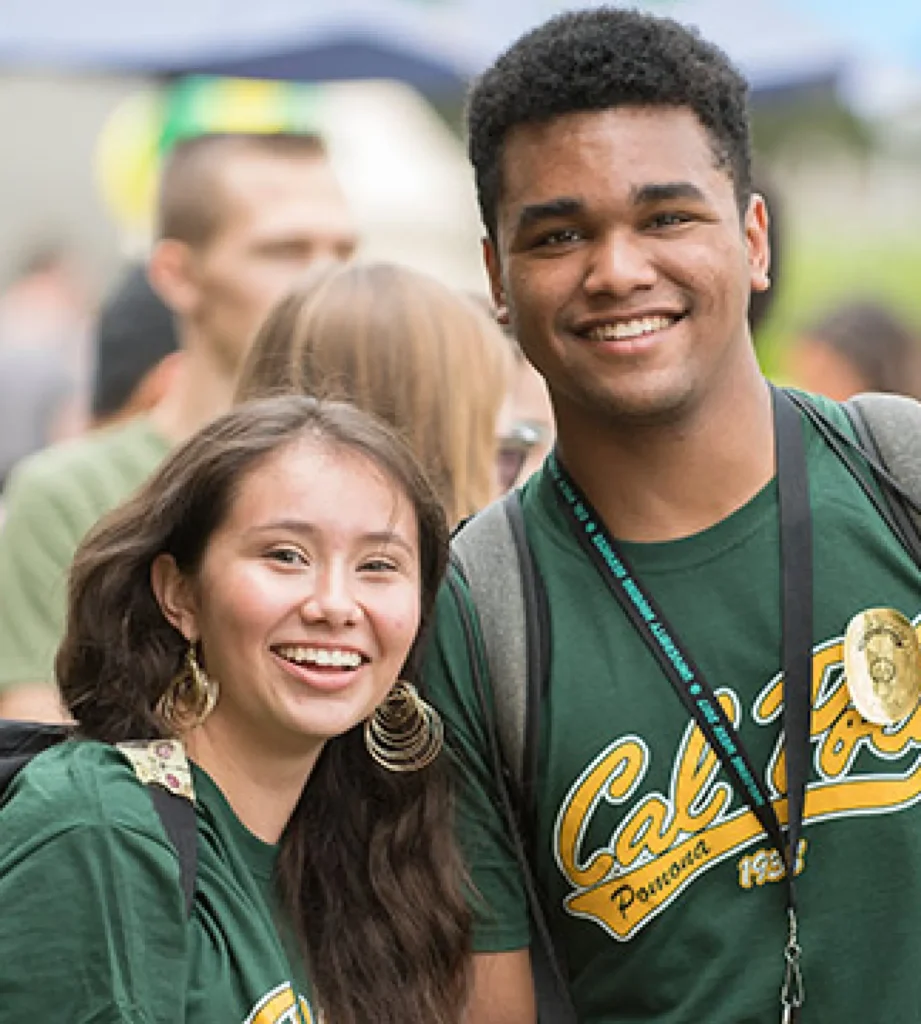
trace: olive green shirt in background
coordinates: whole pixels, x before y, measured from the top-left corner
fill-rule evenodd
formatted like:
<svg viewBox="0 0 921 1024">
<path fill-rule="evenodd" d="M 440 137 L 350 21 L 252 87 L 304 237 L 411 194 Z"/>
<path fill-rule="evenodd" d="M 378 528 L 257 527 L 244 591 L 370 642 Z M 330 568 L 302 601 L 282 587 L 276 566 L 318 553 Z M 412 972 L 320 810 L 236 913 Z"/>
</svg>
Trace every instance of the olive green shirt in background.
<svg viewBox="0 0 921 1024">
<path fill-rule="evenodd" d="M 65 629 L 67 577 L 77 545 L 98 519 L 133 493 L 153 472 L 170 449 L 167 440 L 155 432 L 148 419 L 140 418 L 44 450 L 23 461 L 12 473 L 2 496 L 6 515 L 0 525 L 0 692 L 18 685 L 54 681 L 53 660 Z"/>
<path fill-rule="evenodd" d="M 16 777 L 0 810 L 0 1021 L 58 1021 L 81 1024 L 313 1024 L 307 999 L 308 987 L 296 956 L 280 937 L 272 878 L 278 848 L 262 842 L 241 824 L 210 777 L 192 765 L 197 804 L 199 860 L 193 909 L 187 914 L 181 886 L 178 859 L 149 797 L 128 762 L 113 747 L 91 742 L 68 742 L 38 756 Z"/>
<path fill-rule="evenodd" d="M 565 951 L 580 1024 L 777 1024 L 784 959 L 787 893 L 781 862 L 754 815 L 731 784 L 657 663 L 584 553 L 559 507 L 549 475 L 542 471 L 526 486 L 523 503 L 528 538 L 548 593 L 551 631 L 550 687 L 542 708 L 536 807 L 535 871 L 557 944 Z M 801 872 L 797 883 L 806 992 L 801 1024 L 906 1024 L 921 1020 L 921 710 L 896 726 L 883 728 L 865 723 L 850 704 L 842 667 L 842 637 L 852 615 L 870 606 L 891 606 L 921 621 L 921 575 L 837 457 L 806 427 L 814 532 L 814 700 Z M 623 544 L 625 556 L 729 712 L 751 759 L 784 816 L 786 787 L 781 707 L 780 563 L 776 481 L 724 521 L 696 536 L 661 544 Z M 476 946 L 481 952 L 517 949 L 530 943 L 527 903 L 495 791 L 482 715 L 472 684 L 464 635 L 450 591 L 443 587 L 425 680 L 428 697 L 440 708 L 462 772 L 461 834 L 480 895 Z M 822 407 L 841 422 L 841 412 L 827 402 Z"/>
</svg>

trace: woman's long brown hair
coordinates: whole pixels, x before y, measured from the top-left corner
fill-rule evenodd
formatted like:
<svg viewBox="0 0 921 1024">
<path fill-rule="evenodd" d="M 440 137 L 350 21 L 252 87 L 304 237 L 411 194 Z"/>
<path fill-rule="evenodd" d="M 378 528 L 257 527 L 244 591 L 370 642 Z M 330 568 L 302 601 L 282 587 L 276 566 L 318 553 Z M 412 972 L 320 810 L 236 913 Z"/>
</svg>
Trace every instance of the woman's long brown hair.
<svg viewBox="0 0 921 1024">
<path fill-rule="evenodd" d="M 454 1024 L 461 1019 L 466 988 L 470 925 L 464 897 L 465 877 L 454 840 L 450 786 L 442 759 L 417 773 L 394 775 L 377 765 L 364 749 L 360 725 L 327 743 L 282 837 L 277 872 L 280 895 L 303 949 L 317 1002 L 330 1024 Z M 292 396 L 247 404 L 213 422 L 171 455 L 138 495 L 104 519 L 80 545 L 71 571 L 67 629 L 55 663 L 61 691 L 84 736 L 108 742 L 169 736 L 169 728 L 156 713 L 157 702 L 182 664 L 187 642 L 163 617 L 150 585 L 150 569 L 157 554 L 170 553 L 184 573 L 195 575 L 212 535 L 225 519 L 243 479 L 274 452 L 307 436 L 330 448 L 367 457 L 406 493 L 415 511 L 419 533 L 422 619 L 416 645 L 431 611 L 447 557 L 447 531 L 443 509 L 409 451 L 386 427 L 351 406 Z"/>
</svg>

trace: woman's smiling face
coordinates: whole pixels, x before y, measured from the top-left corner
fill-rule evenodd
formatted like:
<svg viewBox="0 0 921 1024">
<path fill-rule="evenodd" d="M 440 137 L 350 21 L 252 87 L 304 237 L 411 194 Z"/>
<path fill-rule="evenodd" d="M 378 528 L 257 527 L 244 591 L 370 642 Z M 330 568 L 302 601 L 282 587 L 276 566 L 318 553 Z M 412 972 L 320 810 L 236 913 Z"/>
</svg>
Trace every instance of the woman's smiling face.
<svg viewBox="0 0 921 1024">
<path fill-rule="evenodd" d="M 286 446 L 262 462 L 242 480 L 226 518 L 209 540 L 199 571 L 179 585 L 181 611 L 168 616 L 188 639 L 200 641 L 203 666 L 220 685 L 220 699 L 205 728 L 246 744 L 265 743 L 274 751 L 315 758 L 326 739 L 342 734 L 369 716 L 397 679 L 417 633 L 420 617 L 420 562 L 418 525 L 412 504 L 396 483 L 365 456 L 308 438 Z"/>
</svg>

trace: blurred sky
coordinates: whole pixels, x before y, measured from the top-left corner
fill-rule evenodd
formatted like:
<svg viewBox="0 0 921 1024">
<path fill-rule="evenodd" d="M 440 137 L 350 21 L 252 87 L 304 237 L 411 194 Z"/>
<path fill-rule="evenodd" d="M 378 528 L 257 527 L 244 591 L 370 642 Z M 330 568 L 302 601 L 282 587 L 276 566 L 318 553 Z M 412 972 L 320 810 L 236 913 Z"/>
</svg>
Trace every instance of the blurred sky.
<svg viewBox="0 0 921 1024">
<path fill-rule="evenodd" d="M 795 0 L 796 9 L 820 17 L 839 34 L 867 51 L 888 59 L 914 65 L 921 70 L 921 0 L 823 0 Z"/>
<path fill-rule="evenodd" d="M 0 66 L 105 69 L 116 71 L 202 71 L 284 77 L 342 78 L 398 75 L 427 90 L 445 90 L 486 66 L 517 35 L 563 9 L 599 5 L 600 0 L 569 3 L 558 0 L 183 0 L 159 0 L 154 4 L 115 0 L 2 0 L 0 20 Z M 862 55 L 913 64 L 921 75 L 921 0 L 678 0 L 635 0 L 639 5 L 690 22 L 729 52 L 757 86 L 771 87 Z"/>
</svg>

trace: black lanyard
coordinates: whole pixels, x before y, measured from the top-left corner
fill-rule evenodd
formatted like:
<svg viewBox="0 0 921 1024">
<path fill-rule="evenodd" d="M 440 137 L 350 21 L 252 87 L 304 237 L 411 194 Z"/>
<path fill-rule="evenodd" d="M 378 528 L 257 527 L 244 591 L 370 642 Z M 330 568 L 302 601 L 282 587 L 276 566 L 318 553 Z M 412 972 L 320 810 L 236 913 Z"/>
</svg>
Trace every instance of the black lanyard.
<svg viewBox="0 0 921 1024">
<path fill-rule="evenodd" d="M 776 460 L 779 500 L 782 622 L 783 712 L 786 757 L 788 824 L 786 839 L 764 783 L 756 772 L 737 732 L 707 682 L 650 594 L 645 590 L 595 510 L 553 453 L 547 463 L 557 494 L 577 539 L 647 646 L 721 762 L 738 793 L 743 796 L 786 864 L 788 938 L 784 953 L 786 965 L 781 993 L 782 1021 L 794 1021 L 804 998 L 798 935 L 795 870 L 803 817 L 809 757 L 813 604 L 812 529 L 807 468 L 801 418 L 794 404 L 784 392 L 772 387 Z"/>
</svg>

